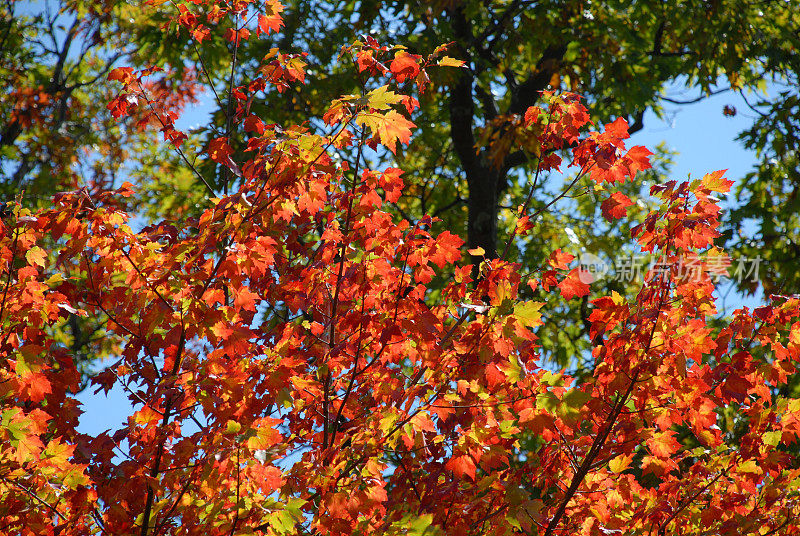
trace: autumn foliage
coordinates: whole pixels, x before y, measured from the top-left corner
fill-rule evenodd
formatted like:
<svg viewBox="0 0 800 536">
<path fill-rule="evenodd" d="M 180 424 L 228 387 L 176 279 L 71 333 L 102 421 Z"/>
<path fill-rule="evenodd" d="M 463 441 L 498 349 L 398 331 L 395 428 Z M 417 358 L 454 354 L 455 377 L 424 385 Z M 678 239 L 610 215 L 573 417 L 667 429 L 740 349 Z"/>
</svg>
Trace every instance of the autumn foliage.
<svg viewBox="0 0 800 536">
<path fill-rule="evenodd" d="M 248 111 L 255 94 L 304 83 L 304 56 L 272 50 L 252 78 L 231 90 L 231 128 L 209 143 L 201 157 L 217 163 L 218 177 L 197 176 L 210 197 L 199 218 L 174 217 L 136 231 L 127 207 L 137 188 L 127 183 L 106 192 L 79 190 L 55 196 L 52 207 L 34 213 L 15 204 L 0 226 L 0 363 L 0 533 L 33 535 L 126 534 L 455 534 L 607 535 L 612 534 L 797 534 L 799 399 L 785 388 L 800 356 L 800 301 L 775 295 L 757 310 L 740 309 L 723 325 L 717 319 L 712 261 L 724 255 L 714 245 L 720 210 L 715 197 L 732 186 L 719 171 L 688 183 L 668 182 L 651 188 L 658 208 L 630 232 L 639 247 L 663 259 L 634 296 L 610 295 L 593 300 L 590 313 L 593 371 L 581 379 L 540 367 L 537 333 L 558 301 L 588 294 L 591 284 L 570 255 L 557 249 L 535 273 L 525 273 L 502 255 L 473 269 L 461 238 L 447 231 L 434 233 L 430 216 L 411 225 L 390 208 L 406 186 L 400 168 L 366 168 L 365 150 L 396 151 L 411 140 L 416 99 L 406 92 L 429 90 L 428 70 L 464 68 L 442 48 L 425 57 L 366 38 L 342 52 L 365 91 L 333 100 L 319 130 L 306 125 L 270 125 Z M 576 95 L 555 93 L 517 119 L 510 142 L 539 156 L 537 174 L 562 168 L 603 188 L 606 219 L 624 219 L 631 200 L 613 188 L 650 166 L 647 149 L 626 146 L 628 124 L 621 118 L 591 133 L 587 111 Z M 135 409 L 123 427 L 93 437 L 79 432 L 78 375 L 68 342 L 55 335 L 74 316 L 95 321 L 118 356 L 91 379 L 98 392 L 123 385 Z M 227 4 L 197 1 L 181 5 L 174 24 L 203 40 L 225 17 L 241 23 L 224 35 L 232 45 L 280 28 L 282 7 L 273 0 L 259 13 L 246 0 Z M 183 155 L 185 135 L 175 126 L 177 114 L 147 91 L 148 71 L 119 68 L 109 74 L 121 91 L 107 106 L 121 121 L 132 114 Z M 517 236 L 537 233 L 537 213 L 527 204 L 518 207 Z M 540 291 L 545 300 L 521 299 L 525 288 Z M 231 137 L 246 131 L 242 152 Z M 355 167 L 337 156 L 354 155 Z M 244 23 L 255 13 L 253 31 Z"/>
</svg>

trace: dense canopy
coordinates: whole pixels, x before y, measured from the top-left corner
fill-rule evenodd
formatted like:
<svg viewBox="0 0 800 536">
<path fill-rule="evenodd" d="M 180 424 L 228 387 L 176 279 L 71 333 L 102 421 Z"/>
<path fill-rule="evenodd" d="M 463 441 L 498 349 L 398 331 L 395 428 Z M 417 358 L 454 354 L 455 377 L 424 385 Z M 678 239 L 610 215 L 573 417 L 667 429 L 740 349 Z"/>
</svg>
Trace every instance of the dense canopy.
<svg viewBox="0 0 800 536">
<path fill-rule="evenodd" d="M 222 0 L 28 3 L 2 3 L 0 75 L 7 98 L 0 103 L 0 185 L 6 198 L 0 224 L 0 533 L 29 535 L 138 534 L 281 534 L 794 535 L 798 526 L 800 305 L 796 290 L 796 217 L 798 17 L 790 2 L 457 1 L 417 3 Z M 699 99 L 721 90 L 743 94 L 758 117 L 741 139 L 764 158 L 748 178 L 702 171 L 695 180 L 669 176 L 669 154 L 635 145 L 647 109 L 660 114 L 676 82 L 696 90 Z M 764 305 L 722 314 L 715 304 L 720 279 L 737 253 L 768 259 L 759 281 L 742 280 L 741 292 L 763 292 Z M 81 432 L 78 392 L 88 388 L 102 395 L 122 387 L 131 403 L 130 417 L 95 436 Z M 621 252 L 648 254 L 655 260 L 638 278 L 601 280 L 591 265 Z M 738 195 L 735 211 L 724 213 L 719 201 L 734 187 Z M 189 128 L 180 113 L 196 103 L 209 114 L 195 111 Z"/>
</svg>

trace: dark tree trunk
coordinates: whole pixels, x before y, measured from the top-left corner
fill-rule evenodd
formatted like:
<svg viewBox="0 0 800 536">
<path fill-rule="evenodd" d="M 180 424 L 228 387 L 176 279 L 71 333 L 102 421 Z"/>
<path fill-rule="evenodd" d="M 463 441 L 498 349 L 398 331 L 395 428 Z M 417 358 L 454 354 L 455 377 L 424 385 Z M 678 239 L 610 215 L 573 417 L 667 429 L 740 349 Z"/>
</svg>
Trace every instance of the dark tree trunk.
<svg viewBox="0 0 800 536">
<path fill-rule="evenodd" d="M 483 166 L 479 166 L 467 173 L 468 189 L 468 244 L 470 248 L 482 247 L 486 258 L 491 259 L 498 257 L 497 246 L 497 197 L 498 171 Z"/>
<path fill-rule="evenodd" d="M 496 104 L 492 102 L 491 93 L 475 85 L 479 83 L 473 70 L 469 68 L 462 71 L 458 80 L 450 89 L 449 112 L 450 116 L 451 138 L 465 174 L 468 187 L 468 217 L 467 244 L 470 249 L 482 247 L 486 259 L 498 258 L 498 199 L 506 185 L 505 177 L 508 171 L 515 166 L 525 162 L 525 158 L 515 163 L 513 158 L 496 167 L 484 157 L 484 148 L 477 148 L 473 130 L 475 114 L 475 92 L 482 98 L 485 120 L 497 113 Z M 533 73 L 520 84 L 510 81 L 508 89 L 511 95 L 511 102 L 507 114 L 520 114 L 539 99 L 540 92 L 547 87 L 554 73 L 558 71 L 566 46 L 559 44 L 545 49 Z M 453 30 L 458 39 L 457 44 L 464 59 L 480 72 L 475 62 L 486 61 L 492 57 L 491 52 L 474 36 L 470 21 L 461 8 L 455 8 L 450 13 Z M 477 270 L 481 257 L 473 257 L 473 275 L 477 275 Z"/>
<path fill-rule="evenodd" d="M 486 163 L 476 151 L 473 129 L 474 108 L 473 93 L 473 76 L 468 72 L 464 72 L 456 84 L 451 89 L 450 108 L 451 137 L 465 173 L 468 185 L 468 220 L 467 243 L 470 249 L 483 248 L 486 258 L 497 258 L 497 188 L 500 172 Z M 472 259 L 477 265 L 479 258 Z"/>
</svg>

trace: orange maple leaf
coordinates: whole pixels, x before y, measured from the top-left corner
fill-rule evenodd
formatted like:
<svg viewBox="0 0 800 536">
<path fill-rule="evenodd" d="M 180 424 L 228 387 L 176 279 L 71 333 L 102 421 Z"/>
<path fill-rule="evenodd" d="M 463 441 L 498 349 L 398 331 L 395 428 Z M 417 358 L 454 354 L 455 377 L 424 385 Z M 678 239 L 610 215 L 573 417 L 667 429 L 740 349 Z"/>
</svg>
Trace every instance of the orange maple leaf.
<svg viewBox="0 0 800 536">
<path fill-rule="evenodd" d="M 407 119 L 401 114 L 394 110 L 389 110 L 386 114 L 372 113 L 365 112 L 358 115 L 356 119 L 357 123 L 369 127 L 372 132 L 379 137 L 381 143 L 396 154 L 396 145 L 397 141 L 403 144 L 408 143 L 412 133 L 411 129 L 417 125 Z"/>
<path fill-rule="evenodd" d="M 416 77 L 420 71 L 418 63 L 420 56 L 416 55 L 413 55 L 401 50 L 397 52 L 394 59 L 390 65 L 390 69 L 395 76 L 396 80 L 401 83 L 406 80 Z"/>
<path fill-rule="evenodd" d="M 283 20 L 280 14 L 284 9 L 282 4 L 275 0 L 268 0 L 264 7 L 266 13 L 258 15 L 258 33 L 262 32 L 268 34 L 272 32 L 278 32 L 283 25 Z"/>
<path fill-rule="evenodd" d="M 667 458 L 679 450 L 681 446 L 674 437 L 671 431 L 656 433 L 654 436 L 647 440 L 647 445 L 654 456 L 661 458 Z"/>
</svg>

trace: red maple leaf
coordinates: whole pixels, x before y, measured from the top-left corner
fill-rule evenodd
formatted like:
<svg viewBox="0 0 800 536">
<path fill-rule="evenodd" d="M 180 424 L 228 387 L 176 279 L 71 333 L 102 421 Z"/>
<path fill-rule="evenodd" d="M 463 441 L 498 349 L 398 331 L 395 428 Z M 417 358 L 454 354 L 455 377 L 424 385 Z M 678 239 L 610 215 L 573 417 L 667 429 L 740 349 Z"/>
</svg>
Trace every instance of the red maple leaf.
<svg viewBox="0 0 800 536">
<path fill-rule="evenodd" d="M 579 268 L 575 268 L 570 271 L 566 278 L 557 284 L 564 298 L 568 300 L 576 296 L 580 297 L 588 294 L 590 289 L 589 285 L 585 280 L 590 276 L 587 272 L 583 271 Z"/>
<path fill-rule="evenodd" d="M 653 166 L 652 165 L 649 158 L 653 153 L 643 146 L 634 146 L 626 153 L 625 158 L 628 162 L 628 170 L 632 179 L 639 171 L 649 169 Z"/>
<path fill-rule="evenodd" d="M 548 260 L 549 265 L 556 269 L 566 269 L 568 265 L 575 257 L 572 255 L 564 252 L 560 249 L 559 249 L 552 252 Z"/>
<path fill-rule="evenodd" d="M 601 203 L 601 209 L 602 213 L 606 220 L 610 221 L 624 217 L 627 213 L 627 207 L 632 206 L 633 202 L 625 195 L 619 192 L 615 192 Z"/>
<path fill-rule="evenodd" d="M 606 125 L 604 134 L 617 139 L 618 140 L 626 139 L 630 137 L 628 130 L 628 124 L 626 120 L 622 117 L 618 117 L 615 121 Z"/>
<path fill-rule="evenodd" d="M 453 472 L 457 476 L 467 476 L 474 480 L 476 475 L 476 464 L 470 455 L 466 454 L 467 455 L 455 455 L 446 463 L 446 468 Z"/>
<path fill-rule="evenodd" d="M 227 164 L 230 158 L 232 151 L 228 143 L 227 138 L 223 137 L 219 137 L 210 141 L 209 144 L 208 154 L 212 160 L 218 163 Z"/>
<path fill-rule="evenodd" d="M 418 62 L 421 57 L 422 56 L 410 54 L 401 50 L 396 53 L 394 58 L 390 65 L 390 70 L 395 76 L 396 80 L 400 83 L 408 79 L 414 78 L 419 74 L 420 70 Z"/>
</svg>

